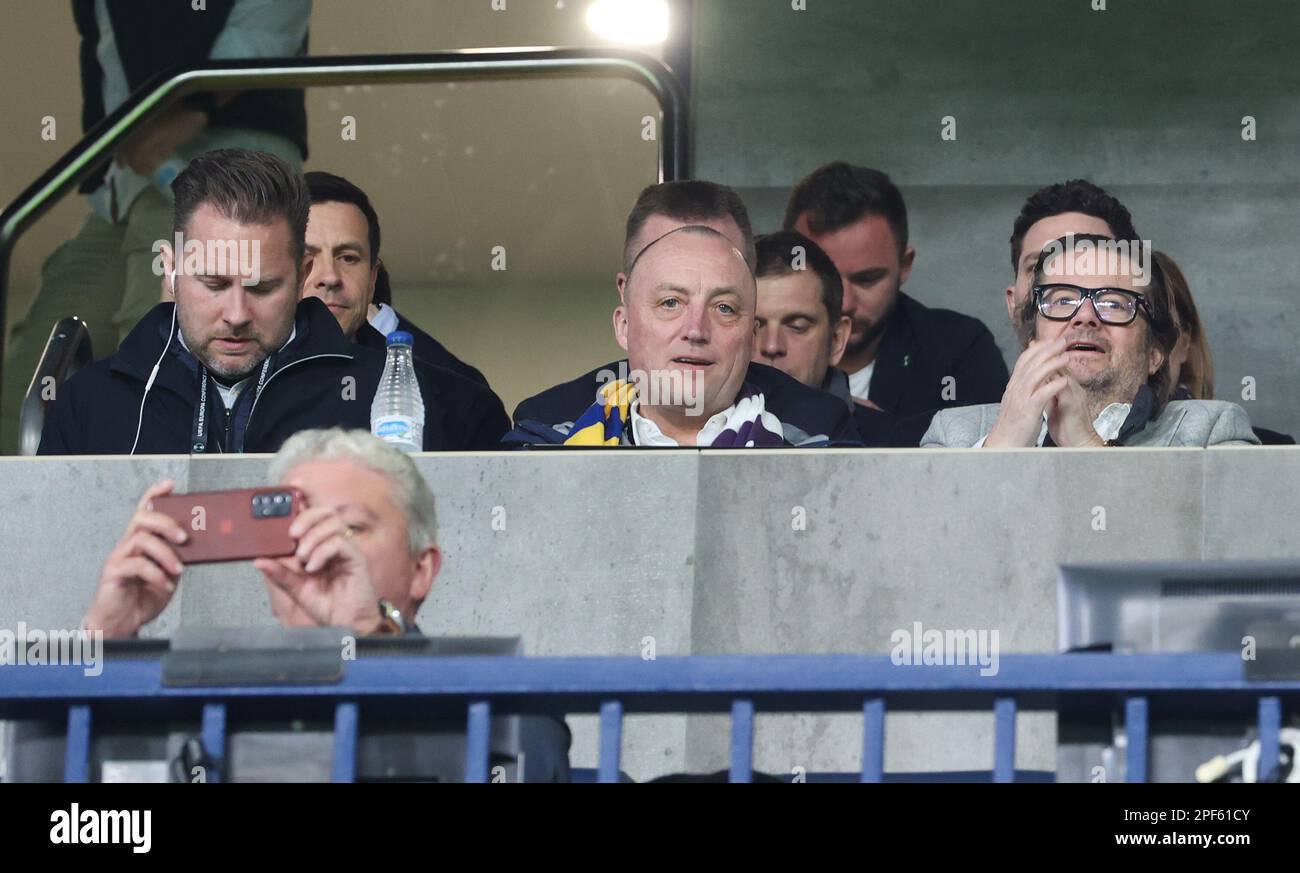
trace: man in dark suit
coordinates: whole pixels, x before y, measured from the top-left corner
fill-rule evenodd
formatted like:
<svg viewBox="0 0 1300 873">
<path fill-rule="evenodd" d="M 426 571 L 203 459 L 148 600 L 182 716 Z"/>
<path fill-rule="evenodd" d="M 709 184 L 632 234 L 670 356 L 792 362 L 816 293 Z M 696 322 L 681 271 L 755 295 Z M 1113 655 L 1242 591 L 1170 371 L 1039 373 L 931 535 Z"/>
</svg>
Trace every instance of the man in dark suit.
<svg viewBox="0 0 1300 873">
<path fill-rule="evenodd" d="M 845 403 L 772 367 L 754 362 L 756 283 L 744 254 L 725 234 L 705 225 L 689 225 L 669 231 L 640 250 L 623 275 L 621 301 L 613 316 L 615 339 L 629 356 L 527 399 L 515 410 L 515 428 L 502 441 L 511 446 L 755 447 L 861 445 Z"/>
<path fill-rule="evenodd" d="M 413 336 L 413 354 L 416 361 L 449 370 L 487 386 L 487 381 L 480 371 L 458 359 L 446 347 L 391 308 L 391 290 L 386 290 L 386 300 L 375 302 L 376 288 L 382 274 L 386 287 L 388 278 L 379 256 L 381 237 L 378 217 L 366 193 L 345 178 L 319 170 L 304 174 L 312 205 L 307 230 L 307 255 L 313 260 L 303 293 L 305 297 L 318 297 L 328 306 L 348 338 L 359 345 L 385 351 L 387 336 L 398 329 Z"/>
<path fill-rule="evenodd" d="M 757 334 L 752 361 L 776 367 L 806 385 L 839 397 L 853 416 L 864 446 L 888 446 L 895 417 L 852 400 L 847 373 L 837 367 L 847 344 L 852 322 L 841 311 L 843 292 L 840 276 L 830 258 L 812 241 L 796 231 L 780 231 L 755 238 L 757 294 Z"/>
<path fill-rule="evenodd" d="M 907 214 L 903 198 L 886 174 L 879 171 L 834 161 L 815 170 L 796 185 L 787 204 L 784 225 L 812 239 L 830 256 L 841 276 L 844 291 L 842 311 L 853 323 L 840 366 L 848 375 L 850 391 L 856 401 L 902 418 L 938 408 L 1000 401 L 1009 372 L 989 330 L 978 320 L 949 310 L 933 309 L 900 292 L 914 266 L 915 250 L 908 242 Z"/>
<path fill-rule="evenodd" d="M 334 426 L 368 429 L 371 404 L 386 362 L 381 353 L 347 342 L 333 313 L 318 299 L 301 299 L 310 203 L 299 171 L 277 156 L 241 149 L 223 149 L 196 156 L 172 184 L 176 197 L 174 245 L 161 245 L 162 285 L 176 302 L 158 304 L 134 327 L 117 353 L 77 372 L 59 388 L 47 414 L 39 454 L 151 454 L 276 451 L 292 434 L 305 429 Z M 424 406 L 423 449 L 430 450 L 482 449 L 496 445 L 509 424 L 500 400 L 488 388 L 444 369 L 420 364 L 416 371 Z"/>
</svg>

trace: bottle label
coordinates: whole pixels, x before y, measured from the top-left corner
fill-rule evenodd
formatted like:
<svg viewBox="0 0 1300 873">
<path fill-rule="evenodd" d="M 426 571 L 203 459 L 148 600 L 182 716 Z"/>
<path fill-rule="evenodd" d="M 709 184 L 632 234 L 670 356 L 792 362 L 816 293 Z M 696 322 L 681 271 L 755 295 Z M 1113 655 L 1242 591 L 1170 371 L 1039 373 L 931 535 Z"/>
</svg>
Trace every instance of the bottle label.
<svg viewBox="0 0 1300 873">
<path fill-rule="evenodd" d="M 387 441 L 396 442 L 413 442 L 415 423 L 411 418 L 404 416 L 382 416 L 372 420 L 372 433 L 376 436 Z"/>
</svg>

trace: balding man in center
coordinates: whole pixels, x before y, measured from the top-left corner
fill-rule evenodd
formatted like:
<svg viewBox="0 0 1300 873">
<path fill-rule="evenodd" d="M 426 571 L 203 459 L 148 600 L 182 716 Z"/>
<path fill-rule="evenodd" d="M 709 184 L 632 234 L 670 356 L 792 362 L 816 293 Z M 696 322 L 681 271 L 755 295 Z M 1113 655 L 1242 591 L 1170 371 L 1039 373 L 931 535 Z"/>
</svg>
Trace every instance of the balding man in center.
<svg viewBox="0 0 1300 873">
<path fill-rule="evenodd" d="M 751 361 L 756 337 L 756 281 L 746 259 L 726 236 L 704 225 L 686 225 L 654 238 L 637 253 L 626 273 L 623 300 L 613 313 L 614 336 L 628 356 L 522 402 L 514 414 L 515 428 L 503 441 L 512 446 L 545 445 L 647 447 L 811 447 L 860 444 L 850 413 L 837 398 L 803 384 L 777 369 Z"/>
</svg>

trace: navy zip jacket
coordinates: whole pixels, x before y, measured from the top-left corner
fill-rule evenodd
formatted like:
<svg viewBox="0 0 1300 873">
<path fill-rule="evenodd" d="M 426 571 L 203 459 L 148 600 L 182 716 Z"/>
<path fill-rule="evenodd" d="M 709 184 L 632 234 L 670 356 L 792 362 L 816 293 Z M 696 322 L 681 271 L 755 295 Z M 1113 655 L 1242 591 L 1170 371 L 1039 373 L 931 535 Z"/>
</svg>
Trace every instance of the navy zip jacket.
<svg viewBox="0 0 1300 873">
<path fill-rule="evenodd" d="M 135 326 L 114 356 L 97 361 L 59 386 L 47 415 L 38 454 L 129 454 L 140 422 L 137 454 L 191 454 L 201 381 L 197 362 L 174 337 L 141 410 L 146 382 L 167 341 L 174 304 L 159 304 Z M 317 298 L 305 298 L 296 306 L 294 339 L 279 353 L 258 397 L 254 389 L 260 366 L 235 404 L 232 421 L 215 389 L 208 388 L 207 453 L 240 450 L 247 452 L 274 453 L 292 434 L 305 429 L 336 426 L 369 430 L 371 404 L 383 370 L 385 355 L 348 342 L 328 308 Z M 425 409 L 424 450 L 493 449 L 509 426 L 501 401 L 489 389 L 440 368 L 417 363 L 416 370 Z"/>
<path fill-rule="evenodd" d="M 764 394 L 765 409 L 775 415 L 783 423 L 788 446 L 790 434 L 801 432 L 812 442 L 800 441 L 810 446 L 861 446 L 851 413 L 842 401 L 830 394 L 804 385 L 780 370 L 763 364 L 751 362 L 745 380 Z M 627 361 L 612 363 L 523 401 L 514 412 L 515 427 L 502 441 L 510 447 L 563 444 L 568 437 L 571 424 L 597 400 L 597 391 L 610 379 L 609 375 L 627 371 Z"/>
</svg>

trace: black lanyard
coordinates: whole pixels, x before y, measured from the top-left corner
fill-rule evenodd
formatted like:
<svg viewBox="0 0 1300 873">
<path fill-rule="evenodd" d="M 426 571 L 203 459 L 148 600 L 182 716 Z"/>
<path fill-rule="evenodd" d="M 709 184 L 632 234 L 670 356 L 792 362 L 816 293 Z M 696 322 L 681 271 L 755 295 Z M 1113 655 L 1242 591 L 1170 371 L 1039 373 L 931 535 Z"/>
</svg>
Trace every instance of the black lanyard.
<svg viewBox="0 0 1300 873">
<path fill-rule="evenodd" d="M 191 452 L 195 454 L 206 453 L 209 439 L 208 404 L 208 384 L 212 377 L 200 363 L 198 368 L 199 378 L 199 401 L 194 410 Z M 253 393 L 254 404 L 262 391 L 272 367 L 275 355 L 270 355 L 263 363 L 257 384 Z M 225 412 L 229 416 L 236 416 L 242 396 L 236 398 L 235 403 Z M 236 452 L 243 452 L 244 434 L 240 434 L 233 449 Z"/>
</svg>

